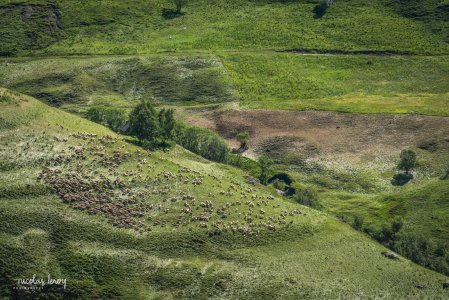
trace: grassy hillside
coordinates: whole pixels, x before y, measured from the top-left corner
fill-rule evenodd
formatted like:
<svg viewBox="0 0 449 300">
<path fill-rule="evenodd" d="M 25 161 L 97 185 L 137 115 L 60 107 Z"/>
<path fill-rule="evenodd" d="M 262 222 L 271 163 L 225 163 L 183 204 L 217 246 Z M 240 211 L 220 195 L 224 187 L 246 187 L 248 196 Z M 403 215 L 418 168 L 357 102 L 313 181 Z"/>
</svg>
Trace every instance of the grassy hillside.
<svg viewBox="0 0 449 300">
<path fill-rule="evenodd" d="M 435 33 L 440 35 L 447 43 L 449 40 L 449 2 L 446 0 L 397 0 L 389 1 L 389 5 L 391 5 L 397 13 L 403 16 L 423 23 Z"/>
<path fill-rule="evenodd" d="M 143 99 L 150 99 L 160 104 L 176 104 L 183 105 L 221 103 L 236 100 L 236 96 L 220 60 L 209 56 L 170 56 L 157 55 L 141 57 L 93 57 L 82 59 L 77 57 L 34 60 L 5 61 L 0 71 L 0 80 L 4 85 L 33 96 L 52 105 L 76 112 L 86 111 L 90 106 L 111 106 L 123 108 L 130 108 Z"/>
<path fill-rule="evenodd" d="M 31 292 L 14 288 L 17 278 L 40 277 L 67 278 L 67 289 L 47 285 L 44 290 L 49 297 L 115 299 L 177 299 L 420 298 L 443 299 L 449 296 L 442 284 L 448 278 L 429 269 L 449 275 L 449 180 L 440 178 L 449 161 L 449 2 L 445 0 L 337 0 L 324 12 L 316 12 L 318 0 L 189 0 L 178 15 L 170 0 L 0 0 L 0 87 L 0 126 L 0 297 L 21 299 L 36 296 Z M 288 174 L 297 190 L 316 191 L 319 211 L 295 203 L 294 198 L 278 197 L 274 186 L 257 185 L 243 170 L 205 160 L 177 146 L 169 151 L 149 152 L 136 146 L 135 140 L 83 119 L 91 108 L 110 110 L 110 115 L 121 119 L 141 99 L 176 108 L 177 116 L 191 123 L 215 130 L 236 147 L 235 135 L 242 130 L 250 131 L 249 150 L 243 154 L 255 159 L 264 153 L 275 160 L 274 171 Z M 412 148 L 419 154 L 413 180 L 402 187 L 392 185 L 399 153 L 402 148 Z M 393 261 L 382 255 L 386 246 L 413 260 L 417 265 L 403 257 Z"/>
<path fill-rule="evenodd" d="M 376 56 L 372 55 L 301 55 L 292 53 L 245 52 L 214 55 L 169 55 L 165 54 L 145 56 L 96 57 L 80 58 L 6 59 L 0 67 L 0 84 L 33 96 L 48 103 L 75 112 L 84 112 L 91 106 L 111 106 L 129 108 L 141 99 L 152 99 L 162 105 L 183 105 L 213 104 L 238 101 L 241 107 L 251 108 L 295 110 L 324 110 L 344 112 L 371 113 L 406 113 L 449 116 L 449 89 L 448 82 L 449 61 L 447 56 L 433 57 Z"/>
<path fill-rule="evenodd" d="M 74 112 L 84 112 L 88 105 L 108 105 L 130 107 L 135 99 L 148 98 L 167 104 L 185 105 L 239 101 L 241 106 L 249 108 L 303 110 L 325 110 L 362 113 L 411 113 L 448 116 L 448 48 L 447 0 L 407 1 L 386 0 L 368 1 L 336 1 L 321 18 L 315 18 L 313 11 L 319 1 L 251 1 L 247 0 L 219 1 L 190 0 L 183 8 L 183 15 L 169 18 L 172 2 L 164 0 L 122 2 L 118 1 L 62 1 L 54 0 L 14 1 L 0 0 L 0 52 L 6 55 L 30 56 L 39 55 L 120 55 L 161 53 L 160 55 L 119 57 L 114 56 L 65 59 L 59 58 L 36 60 L 14 60 L 0 69 L 0 84 Z M 439 55 L 431 57 L 417 57 L 406 54 Z M 315 52 L 329 55 L 306 55 Z M 273 50 L 290 51 L 280 53 Z"/>
<path fill-rule="evenodd" d="M 123 2 L 113 1 L 11 0 L 1 0 L 0 4 L 1 52 L 7 55 L 126 54 L 149 53 L 169 51 L 259 49 L 307 49 L 351 51 L 369 51 L 426 54 L 448 54 L 447 33 L 447 2 L 431 0 L 421 1 L 389 1 L 385 0 L 367 1 L 338 1 L 320 18 L 313 12 L 319 1 L 294 1 L 234 0 L 230 1 L 210 0 L 189 1 L 183 9 L 183 15 L 173 18 L 171 1 L 161 0 Z M 420 21 L 409 16 L 427 10 L 432 14 Z"/>
<path fill-rule="evenodd" d="M 278 198 L 270 199 L 267 188 L 247 184 L 240 171 L 203 160 L 178 148 L 168 153 L 148 153 L 128 143 L 121 137 L 100 126 L 49 107 L 29 97 L 2 89 L 0 99 L 1 157 L 0 238 L 1 295 L 23 295 L 24 291 L 10 290 L 14 278 L 51 273 L 52 277 L 67 278 L 67 288 L 64 292 L 67 298 L 87 297 L 118 298 L 124 296 L 135 298 L 202 298 L 219 296 L 228 298 L 321 297 L 421 297 L 444 297 L 448 292 L 441 287 L 444 277 L 415 265 L 404 259 L 394 261 L 381 256 L 383 248 L 359 233 L 321 213 Z M 47 293 L 60 294 L 59 288 L 47 286 Z M 416 288 L 417 284 L 425 286 L 425 290 Z M 194 219 L 207 216 L 203 221 Z M 289 213 L 298 210 L 302 213 Z"/>
<path fill-rule="evenodd" d="M 262 155 L 267 155 L 276 162 L 274 168 L 276 172 L 285 173 L 296 182 L 291 185 L 298 190 L 310 189 L 317 192 L 314 201 L 324 210 L 351 224 L 359 218 L 358 229 L 365 231 L 374 238 L 422 264 L 449 275 L 449 256 L 447 252 L 449 245 L 447 230 L 449 196 L 447 192 L 449 182 L 445 177 L 449 164 L 449 119 L 445 117 L 434 117 L 411 115 L 370 114 L 366 115 L 328 112 L 224 109 L 215 111 L 194 107 L 184 108 L 183 116 L 190 123 L 216 130 L 235 148 L 238 144 L 236 134 L 244 130 L 250 133 L 249 148 L 243 155 L 256 159 Z M 397 166 L 401 150 L 410 148 L 417 152 L 418 162 L 413 172 L 414 179 L 402 186 L 393 183 L 393 176 L 399 173 Z M 390 229 L 395 221 L 400 221 L 403 225 L 393 234 Z M 281 190 L 283 185 L 277 185 Z"/>
<path fill-rule="evenodd" d="M 287 53 L 238 53 L 222 55 L 224 63 L 240 96 L 241 106 L 246 108 L 304 110 L 321 110 L 358 113 L 411 113 L 448 116 L 449 93 L 448 78 L 449 62 L 448 57 L 422 57 L 346 55 L 303 55 Z"/>
</svg>

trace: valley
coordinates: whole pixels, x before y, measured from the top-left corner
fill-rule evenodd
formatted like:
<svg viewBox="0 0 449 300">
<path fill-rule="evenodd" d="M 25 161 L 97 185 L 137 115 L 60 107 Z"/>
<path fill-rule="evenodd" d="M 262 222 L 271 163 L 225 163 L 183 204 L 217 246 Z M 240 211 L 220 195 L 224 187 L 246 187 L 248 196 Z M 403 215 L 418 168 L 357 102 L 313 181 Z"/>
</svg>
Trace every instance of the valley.
<svg viewBox="0 0 449 300">
<path fill-rule="evenodd" d="M 7 299 L 268 299 L 444 299 L 449 297 L 449 4 L 444 0 L 404 1 L 389 0 L 333 1 L 198 0 L 180 1 L 181 9 L 169 0 L 132 1 L 0 0 L 0 297 Z M 33 275 L 38 278 L 64 278 L 66 285 L 46 285 L 38 291 L 17 285 Z"/>
</svg>

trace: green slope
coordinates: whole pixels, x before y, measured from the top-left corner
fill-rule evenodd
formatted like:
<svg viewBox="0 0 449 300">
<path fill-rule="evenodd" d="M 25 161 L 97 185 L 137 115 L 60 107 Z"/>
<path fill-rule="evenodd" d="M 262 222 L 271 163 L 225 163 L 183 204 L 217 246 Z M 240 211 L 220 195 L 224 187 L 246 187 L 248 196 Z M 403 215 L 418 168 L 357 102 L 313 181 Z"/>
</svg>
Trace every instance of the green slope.
<svg viewBox="0 0 449 300">
<path fill-rule="evenodd" d="M 42 104 L 34 99 L 2 89 L 0 100 L 1 185 L 0 202 L 0 257 L 2 284 L 0 289 L 3 296 L 27 293 L 10 289 L 14 279 L 34 275 L 67 278 L 67 288 L 64 292 L 67 298 L 89 297 L 108 298 L 195 298 L 217 297 L 236 298 L 289 298 L 386 297 L 390 298 L 421 297 L 444 298 L 448 293 L 442 288 L 443 276 L 420 267 L 402 258 L 395 262 L 380 255 L 384 248 L 345 225 L 323 214 L 278 198 L 268 199 L 270 191 L 263 187 L 247 185 L 242 173 L 235 169 L 203 160 L 178 148 L 168 153 L 148 153 L 126 142 L 119 136 L 100 126 Z M 192 221 L 182 213 L 188 206 L 196 217 L 205 213 L 211 204 L 213 208 L 210 221 Z M 72 188 L 82 189 L 86 198 L 73 198 Z M 117 187 L 106 183 L 118 176 L 124 185 Z M 283 222 L 282 211 L 300 210 L 301 214 L 287 215 Z M 61 290 L 46 286 L 47 292 L 59 295 Z M 244 221 L 244 213 L 253 215 L 253 222 Z M 132 214 L 138 206 L 144 215 Z M 137 174 L 128 174 L 137 168 L 142 170 Z M 88 180 L 78 180 L 74 172 Z M 35 177 L 44 170 L 41 181 Z M 203 183 L 193 183 L 199 176 Z M 229 217 L 222 218 L 225 210 Z M 167 200 L 177 196 L 177 201 Z M 417 285 L 426 286 L 418 290 Z"/>
<path fill-rule="evenodd" d="M 216 57 L 204 55 L 178 56 L 155 55 L 149 56 L 91 57 L 83 59 L 78 57 L 66 58 L 48 58 L 36 60 L 23 59 L 6 61 L 0 70 L 0 80 L 3 85 L 33 96 L 52 105 L 76 112 L 84 112 L 91 106 L 112 106 L 126 108 L 132 107 L 142 99 L 150 99 L 161 104 L 171 104 L 188 105 L 209 103 L 222 103 L 236 100 L 237 98 L 221 61 Z"/>
<path fill-rule="evenodd" d="M 448 116 L 449 90 L 448 81 L 449 61 L 447 56 L 433 57 L 420 57 L 357 55 L 305 55 L 285 53 L 235 53 L 221 55 L 232 81 L 239 93 L 242 107 L 258 109 L 318 110 L 358 113 L 411 113 Z"/>
<path fill-rule="evenodd" d="M 389 2 L 389 5 L 391 5 L 397 13 L 403 16 L 423 23 L 433 32 L 440 35 L 447 43 L 449 40 L 449 2 L 446 0 L 394 0 Z"/>
<path fill-rule="evenodd" d="M 321 18 L 315 18 L 313 10 L 319 1 L 290 1 L 234 0 L 230 1 L 210 0 L 189 1 L 183 10 L 185 15 L 175 18 L 164 19 L 163 10 L 173 9 L 171 1 L 161 0 L 123 2 L 119 1 L 102 1 L 22 0 L 18 1 L 2 0 L 0 6 L 1 53 L 13 55 L 119 54 L 151 53 L 165 51 L 260 49 L 307 49 L 351 51 L 380 51 L 422 54 L 448 54 L 447 33 L 447 2 L 427 0 L 417 7 L 403 1 L 369 0 L 357 1 L 336 1 Z M 424 21 L 408 17 L 422 10 L 436 11 L 434 15 L 429 15 Z"/>
<path fill-rule="evenodd" d="M 29 59 L 19 58 L 5 60 L 0 67 L 0 84 L 73 112 L 84 112 L 91 106 L 110 106 L 129 108 L 142 98 L 151 99 L 163 105 L 179 105 L 215 104 L 238 101 L 241 107 L 264 109 L 319 110 L 364 113 L 407 113 L 449 116 L 449 87 L 448 83 L 449 65 L 448 56 L 430 57 L 419 57 L 359 55 L 305 55 L 286 53 L 256 52 L 240 52 L 215 55 L 201 54 L 183 55 L 109 56 Z"/>
<path fill-rule="evenodd" d="M 407 1 L 387 0 L 365 1 L 336 1 L 322 18 L 314 18 L 313 9 L 319 1 L 296 1 L 202 0 L 188 1 L 182 16 L 170 19 L 163 17 L 164 10 L 173 9 L 171 1 L 161 0 L 124 2 L 120 1 L 86 1 L 36 0 L 18 1 L 0 0 L 0 53 L 7 55 L 29 56 L 40 55 L 120 55 L 166 53 L 152 56 L 106 57 L 40 60 L 34 62 L 17 60 L 0 68 L 0 84 L 75 112 L 84 112 L 87 105 L 110 105 L 128 107 L 133 105 L 132 101 L 143 97 L 177 105 L 236 101 L 248 108 L 306 110 L 325 110 L 362 113 L 412 113 L 447 116 L 448 90 L 448 23 L 447 0 Z M 311 50 L 328 55 L 303 55 Z M 418 57 L 403 54 L 438 55 L 430 57 Z M 273 50 L 294 50 L 298 52 L 278 53 Z M 345 54 L 372 54 L 370 55 L 340 55 Z"/>
</svg>

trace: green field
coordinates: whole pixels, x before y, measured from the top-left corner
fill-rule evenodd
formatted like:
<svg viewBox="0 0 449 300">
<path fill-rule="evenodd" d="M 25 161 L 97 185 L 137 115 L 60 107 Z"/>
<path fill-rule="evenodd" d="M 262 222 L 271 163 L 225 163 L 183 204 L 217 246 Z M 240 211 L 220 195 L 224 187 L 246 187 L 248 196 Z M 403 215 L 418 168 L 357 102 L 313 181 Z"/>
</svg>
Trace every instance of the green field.
<svg viewBox="0 0 449 300">
<path fill-rule="evenodd" d="M 224 55 L 224 62 L 241 97 L 241 105 L 246 108 L 304 110 L 325 110 L 358 113 L 412 113 L 449 116 L 449 91 L 448 78 L 449 62 L 447 57 L 370 56 L 358 55 L 354 56 L 340 55 L 305 55 L 285 53 L 241 53 Z"/>
</svg>

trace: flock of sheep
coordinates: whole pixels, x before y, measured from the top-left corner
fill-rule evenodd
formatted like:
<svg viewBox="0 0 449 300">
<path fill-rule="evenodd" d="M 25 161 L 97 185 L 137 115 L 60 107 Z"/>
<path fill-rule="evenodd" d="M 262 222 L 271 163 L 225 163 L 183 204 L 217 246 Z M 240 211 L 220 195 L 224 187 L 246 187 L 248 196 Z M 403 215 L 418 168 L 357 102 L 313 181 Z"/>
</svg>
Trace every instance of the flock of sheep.
<svg viewBox="0 0 449 300">
<path fill-rule="evenodd" d="M 261 230 L 275 231 L 282 226 L 290 226 L 294 221 L 293 217 L 303 215 L 300 210 L 283 211 L 273 195 L 263 195 L 249 184 L 223 179 L 213 174 L 203 174 L 192 169 L 171 163 L 166 163 L 163 158 L 156 158 L 154 153 L 138 150 L 130 152 L 126 151 L 126 144 L 113 137 L 82 133 L 76 133 L 66 137 L 54 137 L 61 145 L 59 152 L 41 172 L 38 176 L 38 180 L 43 180 L 60 198 L 64 203 L 68 203 L 72 208 L 82 210 L 93 215 L 105 216 L 113 226 L 144 232 L 169 225 L 175 227 L 185 226 L 191 230 L 195 227 L 203 228 L 211 237 L 225 232 L 238 233 L 246 236 L 259 234 Z"/>
</svg>

